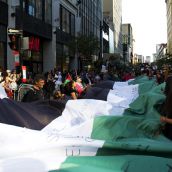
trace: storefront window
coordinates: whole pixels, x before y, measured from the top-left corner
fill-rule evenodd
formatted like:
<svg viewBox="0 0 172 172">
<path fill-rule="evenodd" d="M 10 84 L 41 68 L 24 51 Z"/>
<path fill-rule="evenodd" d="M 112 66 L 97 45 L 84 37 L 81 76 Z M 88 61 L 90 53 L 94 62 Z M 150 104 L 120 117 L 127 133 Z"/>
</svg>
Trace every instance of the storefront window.
<svg viewBox="0 0 172 172">
<path fill-rule="evenodd" d="M 31 36 L 29 38 L 29 50 L 27 50 L 23 51 L 22 55 L 23 65 L 27 66 L 27 70 L 30 72 L 37 73 L 41 73 L 43 70 L 43 46 L 41 41 L 40 38 Z"/>
<path fill-rule="evenodd" d="M 44 9 L 45 17 L 45 22 L 51 24 L 52 16 L 52 1 L 50 0 L 45 0 L 45 11 Z"/>
</svg>

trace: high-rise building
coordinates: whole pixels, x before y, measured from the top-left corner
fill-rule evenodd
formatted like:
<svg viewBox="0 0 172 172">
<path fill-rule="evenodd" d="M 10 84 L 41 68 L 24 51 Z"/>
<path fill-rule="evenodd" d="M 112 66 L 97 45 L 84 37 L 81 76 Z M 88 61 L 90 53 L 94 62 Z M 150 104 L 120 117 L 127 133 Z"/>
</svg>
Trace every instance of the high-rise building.
<svg viewBox="0 0 172 172">
<path fill-rule="evenodd" d="M 122 57 L 122 1 L 120 0 L 103 0 L 103 15 L 106 20 L 110 26 L 114 33 L 114 52 L 117 53 Z"/>
<path fill-rule="evenodd" d="M 103 27 L 102 29 L 103 23 L 103 11 L 102 4 L 103 4 L 102 0 L 84 0 L 82 1 L 78 1 L 80 2 L 79 7 L 79 16 L 78 16 L 80 19 L 80 30 L 78 35 L 80 35 L 88 37 L 90 36 L 98 39 L 100 45 L 98 46 L 100 47 L 98 51 L 93 54 L 91 54 L 91 57 L 84 58 L 80 59 L 79 57 L 79 66 L 87 66 L 89 61 L 90 64 L 92 62 L 90 61 L 95 61 L 99 59 L 97 58 L 102 58 L 103 50 L 103 42 L 102 33 Z"/>
<path fill-rule="evenodd" d="M 159 44 L 157 44 L 156 47 L 156 60 L 158 60 L 166 57 L 167 49 L 167 44 L 163 43 Z"/>
<path fill-rule="evenodd" d="M 123 58 L 125 58 L 127 62 L 131 62 L 132 64 L 133 58 L 133 33 L 131 24 L 122 24 L 122 36 L 123 40 L 122 38 L 123 48 Z"/>
</svg>

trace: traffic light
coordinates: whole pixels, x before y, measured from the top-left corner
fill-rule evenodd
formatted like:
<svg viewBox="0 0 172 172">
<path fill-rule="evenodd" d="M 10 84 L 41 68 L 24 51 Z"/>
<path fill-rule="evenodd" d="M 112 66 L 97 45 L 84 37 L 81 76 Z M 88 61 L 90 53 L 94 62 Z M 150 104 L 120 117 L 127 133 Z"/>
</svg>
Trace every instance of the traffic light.
<svg viewBox="0 0 172 172">
<path fill-rule="evenodd" d="M 8 43 L 10 47 L 12 50 L 17 50 L 15 51 L 19 50 L 19 36 L 15 34 L 9 34 L 8 37 L 9 35 L 10 42 Z"/>
</svg>

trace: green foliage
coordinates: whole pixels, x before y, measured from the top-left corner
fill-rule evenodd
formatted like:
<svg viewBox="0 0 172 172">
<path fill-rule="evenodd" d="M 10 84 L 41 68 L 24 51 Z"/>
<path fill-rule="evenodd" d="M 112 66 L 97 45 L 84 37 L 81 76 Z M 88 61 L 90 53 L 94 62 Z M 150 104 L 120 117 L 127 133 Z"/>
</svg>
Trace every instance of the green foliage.
<svg viewBox="0 0 172 172">
<path fill-rule="evenodd" d="M 76 52 L 76 51 L 80 54 L 85 57 L 89 57 L 95 53 L 96 53 L 97 50 L 99 50 L 99 43 L 98 38 L 95 37 L 91 35 L 92 36 L 87 36 L 81 35 L 79 36 L 75 39 L 74 39 L 68 43 L 69 50 L 72 52 Z"/>
<path fill-rule="evenodd" d="M 172 66 L 172 57 L 166 57 L 161 59 L 160 59 L 156 61 L 156 63 L 158 67 L 158 68 L 162 68 L 164 64 L 165 66 L 167 64 Z"/>
</svg>

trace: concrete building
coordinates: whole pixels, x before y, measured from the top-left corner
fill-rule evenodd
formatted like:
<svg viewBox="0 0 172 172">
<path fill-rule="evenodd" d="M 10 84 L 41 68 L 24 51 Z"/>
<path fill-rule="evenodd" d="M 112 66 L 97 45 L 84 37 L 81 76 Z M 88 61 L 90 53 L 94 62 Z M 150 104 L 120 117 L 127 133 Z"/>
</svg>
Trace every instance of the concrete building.
<svg viewBox="0 0 172 172">
<path fill-rule="evenodd" d="M 166 57 L 167 51 L 167 44 L 163 43 L 159 44 L 157 44 L 156 47 L 156 60 L 158 60 Z"/>
<path fill-rule="evenodd" d="M 20 67 L 23 65 L 27 66 L 27 70 L 36 73 L 44 72 L 49 71 L 55 68 L 59 68 L 64 71 L 70 69 L 77 69 L 79 61 L 78 57 L 70 52 L 69 53 L 68 42 L 73 39 L 80 34 L 86 35 L 87 36 L 92 34 L 97 37 L 100 41 L 100 49 L 98 53 L 97 51 L 96 57 L 101 56 L 102 52 L 102 0 L 83 0 L 85 1 L 76 0 L 21 0 L 5 1 L 3 2 L 0 0 L 0 7 L 2 7 L 0 13 L 0 54 L 3 58 L 0 62 L 4 68 L 8 68 L 10 69 L 15 68 L 16 61 L 15 54 L 14 49 L 6 43 L 11 41 L 12 45 L 13 34 L 15 39 L 20 40 L 20 46 L 15 51 L 18 51 L 20 56 L 18 57 Z M 9 32 L 7 34 L 7 28 Z"/>
<path fill-rule="evenodd" d="M 10 35 L 13 34 L 16 40 L 23 40 L 23 38 L 27 38 L 27 45 L 24 50 L 21 44 L 20 44 L 18 49 L 15 50 L 18 51 L 20 56 L 19 59 L 14 58 L 15 54 L 14 49 L 12 51 L 10 46 L 7 46 L 7 67 L 11 69 L 15 68 L 15 64 L 18 63 L 21 65 L 27 66 L 28 71 L 35 73 L 39 73 L 47 69 L 53 68 L 54 68 L 55 61 L 49 62 L 49 58 L 53 55 L 49 53 L 54 51 L 52 51 L 53 46 L 52 42 L 53 38 L 52 31 L 52 1 L 48 0 L 42 1 L 38 1 L 34 0 L 34 1 L 21 0 L 19 1 L 8 1 L 8 28 L 8 42 L 13 40 L 10 40 Z M 19 60 L 18 62 L 15 60 Z M 49 68 L 49 64 L 51 67 Z"/>
<path fill-rule="evenodd" d="M 133 33 L 131 24 L 122 24 L 122 36 L 123 40 L 122 38 L 123 48 L 123 58 L 125 58 L 125 61 L 128 62 L 133 63 Z"/>
<path fill-rule="evenodd" d="M 113 53 L 114 55 L 114 38 L 113 40 L 114 36 L 114 33 L 107 23 L 105 22 L 107 21 L 103 20 L 103 56 L 104 60 L 108 59 Z"/>
<path fill-rule="evenodd" d="M 165 0 L 166 4 L 167 13 L 166 17 L 167 15 L 167 54 L 172 55 L 172 0 Z"/>
<path fill-rule="evenodd" d="M 145 61 L 143 62 L 148 63 L 150 64 L 151 62 L 151 57 L 150 56 L 146 56 Z"/>
<path fill-rule="evenodd" d="M 117 55 L 117 52 L 121 58 L 122 56 L 122 24 L 122 1 L 120 0 L 103 0 L 103 15 L 106 20 L 108 23 L 110 27 L 114 33 L 114 51 Z"/>
<path fill-rule="evenodd" d="M 144 56 L 142 55 L 136 55 L 138 60 L 138 63 L 144 63 Z"/>
<path fill-rule="evenodd" d="M 155 53 L 152 54 L 153 58 L 153 62 L 155 62 L 157 59 L 157 54 Z"/>
<path fill-rule="evenodd" d="M 99 47 L 100 47 L 98 51 L 91 55 L 91 57 L 84 58 L 80 57 L 79 56 L 78 62 L 79 64 L 77 65 L 81 68 L 88 66 L 88 63 L 91 63 L 97 60 L 99 59 L 97 58 L 102 58 L 103 50 L 103 39 L 102 35 L 103 27 L 103 1 L 101 0 L 82 0 L 84 1 L 79 0 L 80 3 L 78 7 L 79 11 L 80 25 L 80 29 L 79 34 L 90 37 L 88 36 L 93 36 L 96 38 L 98 38 L 100 44 Z"/>
</svg>

